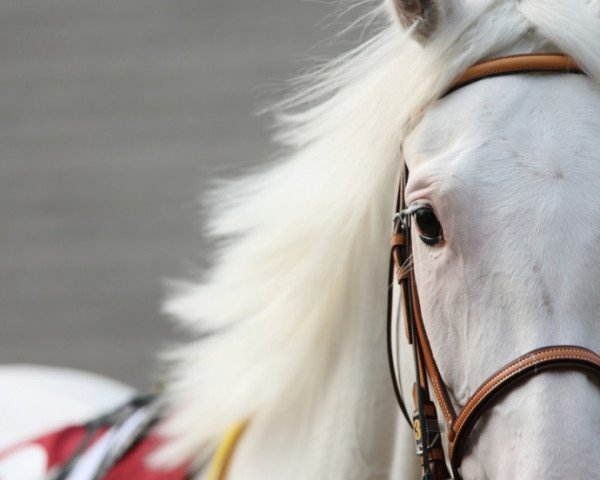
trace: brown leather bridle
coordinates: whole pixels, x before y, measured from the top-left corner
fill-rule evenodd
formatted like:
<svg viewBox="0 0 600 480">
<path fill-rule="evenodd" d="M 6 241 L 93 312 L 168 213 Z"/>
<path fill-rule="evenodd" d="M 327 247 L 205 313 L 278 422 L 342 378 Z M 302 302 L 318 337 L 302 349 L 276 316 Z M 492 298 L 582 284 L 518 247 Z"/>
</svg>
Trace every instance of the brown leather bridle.
<svg viewBox="0 0 600 480">
<path fill-rule="evenodd" d="M 393 230 L 388 301 L 388 354 L 395 392 L 404 415 L 414 430 L 417 452 L 420 458 L 424 480 L 461 479 L 459 470 L 467 441 L 471 432 L 484 412 L 491 406 L 501 393 L 516 387 L 526 379 L 551 369 L 588 370 L 600 376 L 600 355 L 586 348 L 568 345 L 548 346 L 526 353 L 494 373 L 475 391 L 460 411 L 456 412 L 434 357 L 421 314 L 419 298 L 413 269 L 408 266 L 411 253 L 411 214 L 406 207 L 404 195 L 409 170 L 404 166 L 402 171 Z M 563 73 L 584 73 L 571 58 L 561 54 L 526 54 L 499 58 L 479 63 L 470 68 L 453 83 L 443 96 L 478 80 L 499 75 L 548 72 Z M 414 414 L 411 420 L 406 409 L 398 381 L 392 347 L 392 334 L 394 318 L 392 306 L 394 269 L 402 292 L 407 341 L 413 346 L 416 380 L 413 388 Z M 434 392 L 446 424 L 448 441 L 448 463 L 443 449 L 436 409 L 430 395 L 430 386 Z M 452 471 L 452 478 L 447 469 L 447 463 Z"/>
</svg>

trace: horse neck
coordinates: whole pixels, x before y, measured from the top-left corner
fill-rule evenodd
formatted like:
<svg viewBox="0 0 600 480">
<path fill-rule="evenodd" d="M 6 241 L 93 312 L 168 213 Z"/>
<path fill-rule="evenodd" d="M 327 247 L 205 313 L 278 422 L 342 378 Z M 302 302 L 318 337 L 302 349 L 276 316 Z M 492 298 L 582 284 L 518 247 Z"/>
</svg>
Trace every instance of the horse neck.
<svg viewBox="0 0 600 480">
<path fill-rule="evenodd" d="M 279 411 L 254 419 L 236 450 L 228 480 L 278 478 L 343 478 L 349 480 L 371 478 L 388 478 L 395 470 L 394 477 L 417 478 L 412 449 L 412 433 L 400 416 L 390 384 L 385 347 L 385 324 L 383 317 L 374 315 L 360 323 L 358 332 L 347 336 L 352 345 L 345 345 L 325 391 L 312 403 L 317 406 L 307 413 L 305 405 L 284 405 Z"/>
</svg>

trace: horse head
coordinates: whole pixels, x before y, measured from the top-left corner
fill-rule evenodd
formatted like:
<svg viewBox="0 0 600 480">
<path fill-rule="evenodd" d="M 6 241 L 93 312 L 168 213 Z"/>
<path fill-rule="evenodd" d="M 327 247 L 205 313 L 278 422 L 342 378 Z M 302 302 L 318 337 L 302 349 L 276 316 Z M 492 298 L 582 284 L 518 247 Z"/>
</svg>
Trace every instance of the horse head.
<svg viewBox="0 0 600 480">
<path fill-rule="evenodd" d="M 433 396 L 439 409 L 460 411 L 489 376 L 523 354 L 552 345 L 573 345 L 600 353 L 599 297 L 600 273 L 600 136 L 600 20 L 597 2 L 514 1 L 388 0 L 376 9 L 385 26 L 367 43 L 309 77 L 309 85 L 282 107 L 277 138 L 286 153 L 274 168 L 230 185 L 216 195 L 211 234 L 224 241 L 213 272 L 202 281 L 185 284 L 167 304 L 166 309 L 198 338 L 169 352 L 173 363 L 165 394 L 172 411 L 163 431 L 172 439 L 158 458 L 168 462 L 210 454 L 219 435 L 234 421 L 250 420 L 233 462 L 230 478 L 413 478 L 415 461 L 405 455 L 411 431 L 401 424 L 386 371 L 385 320 L 390 223 L 398 180 L 406 165 L 409 172 L 403 199 L 411 224 L 411 264 L 424 327 L 448 399 L 445 406 Z M 532 376 L 493 399 L 462 446 L 462 463 L 453 470 L 466 480 L 593 477 L 600 468 L 600 388 L 597 376 L 572 367 Z M 586 73 L 533 73 L 487 78 L 446 94 L 455 80 L 473 65 L 485 59 L 533 52 L 567 54 Z M 405 400 L 412 398 L 412 353 L 399 341 L 400 374 Z M 451 424 L 440 421 L 446 453 L 452 448 Z"/>
<path fill-rule="evenodd" d="M 412 264 L 420 296 L 418 306 L 434 361 L 442 395 L 437 396 L 447 421 L 442 423 L 442 433 L 448 433 L 451 445 L 459 424 L 481 400 L 472 397 L 489 386 L 494 374 L 519 357 L 529 360 L 539 350 L 553 345 L 551 354 L 593 358 L 592 370 L 563 368 L 531 370 L 531 378 L 505 389 L 483 410 L 467 443 L 460 470 L 453 464 L 456 478 L 572 478 L 594 475 L 600 466 L 600 460 L 594 455 L 600 431 L 600 390 L 598 362 L 600 349 L 599 301 L 595 286 L 600 280 L 600 209 L 597 205 L 600 192 L 596 179 L 600 171 L 600 156 L 594 131 L 600 127 L 600 88 L 589 76 L 573 74 L 568 61 L 550 74 L 519 75 L 515 65 L 499 69 L 506 75 L 489 77 L 480 72 L 478 82 L 456 88 L 433 104 L 405 138 L 403 152 L 409 174 L 402 199 L 412 220 Z M 413 29 L 421 42 L 436 37 L 431 25 L 443 29 L 435 2 L 394 2 L 403 22 L 420 3 L 418 23 L 429 26 Z M 532 67 L 539 70 L 547 57 L 533 57 Z M 444 2 L 447 14 L 452 2 Z M 454 446 L 445 444 L 451 455 Z"/>
</svg>

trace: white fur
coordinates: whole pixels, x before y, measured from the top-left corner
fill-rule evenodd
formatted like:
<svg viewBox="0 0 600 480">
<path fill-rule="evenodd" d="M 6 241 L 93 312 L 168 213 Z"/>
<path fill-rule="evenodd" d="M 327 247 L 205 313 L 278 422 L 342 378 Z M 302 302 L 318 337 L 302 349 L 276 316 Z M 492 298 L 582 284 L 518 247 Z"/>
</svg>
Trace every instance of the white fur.
<svg viewBox="0 0 600 480">
<path fill-rule="evenodd" d="M 574 56 L 596 82 L 600 77 L 600 22 L 597 3 L 578 1 L 551 2 L 540 0 L 472 0 L 450 3 L 444 23 L 423 49 L 394 23 L 385 4 L 376 10 L 390 23 L 362 47 L 314 74 L 314 81 L 279 111 L 277 139 L 288 153 L 269 170 L 227 185 L 212 197 L 213 215 L 208 232 L 222 242 L 212 270 L 204 279 L 181 286 L 164 308 L 196 338 L 168 353 L 171 369 L 166 392 L 172 415 L 164 430 L 171 440 L 157 458 L 166 463 L 207 456 L 230 423 L 251 417 L 252 423 L 235 462 L 231 478 L 387 478 L 392 467 L 408 476 L 415 470 L 412 461 L 394 459 L 394 441 L 405 446 L 405 440 L 396 431 L 397 415 L 387 377 L 383 337 L 390 221 L 399 166 L 399 148 L 408 133 L 457 74 L 478 60 L 504 52 L 554 48 Z M 480 147 L 456 129 L 439 146 L 440 155 Z M 446 366 L 443 373 L 456 383 L 458 403 L 477 380 L 460 378 Z M 458 112 L 472 103 L 480 86 L 461 91 Z M 481 356 L 459 352 L 461 367 Z M 511 119 L 491 118 L 490 123 L 501 130 Z M 491 356 L 497 369 L 506 355 Z M 527 89 L 527 81 L 520 77 L 517 87 Z M 456 123 L 467 132 L 470 123 Z M 483 114 L 474 110 L 471 122 Z M 473 459 L 473 472 L 482 465 Z M 422 265 L 419 276 L 425 276 L 427 267 Z M 570 89 L 564 95 L 584 94 Z M 515 105 L 515 112 L 528 119 Z M 442 341 L 434 342 L 437 352 Z"/>
</svg>

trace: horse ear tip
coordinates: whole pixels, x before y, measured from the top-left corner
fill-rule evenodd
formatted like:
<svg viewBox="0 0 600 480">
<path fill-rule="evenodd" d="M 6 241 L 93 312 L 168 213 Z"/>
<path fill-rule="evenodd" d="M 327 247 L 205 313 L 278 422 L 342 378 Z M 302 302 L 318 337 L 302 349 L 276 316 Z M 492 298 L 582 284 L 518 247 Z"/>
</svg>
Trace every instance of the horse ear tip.
<svg viewBox="0 0 600 480">
<path fill-rule="evenodd" d="M 439 21 L 440 11 L 437 0 L 392 0 L 395 13 L 401 25 L 405 28 L 411 28 L 415 24 L 413 31 L 411 32 L 413 36 L 419 43 L 424 44 L 435 31 Z"/>
</svg>

